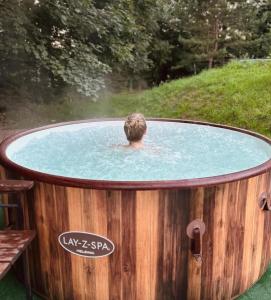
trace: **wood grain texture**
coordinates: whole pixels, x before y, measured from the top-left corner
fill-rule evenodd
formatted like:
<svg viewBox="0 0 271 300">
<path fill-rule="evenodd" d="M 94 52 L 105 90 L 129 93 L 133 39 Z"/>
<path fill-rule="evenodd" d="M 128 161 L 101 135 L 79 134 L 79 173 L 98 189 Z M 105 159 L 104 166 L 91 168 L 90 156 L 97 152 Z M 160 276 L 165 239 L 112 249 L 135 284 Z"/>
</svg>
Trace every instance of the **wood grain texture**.
<svg viewBox="0 0 271 300">
<path fill-rule="evenodd" d="M 28 190 L 32 188 L 34 183 L 32 181 L 16 180 L 0 180 L 0 192 L 3 193 L 13 193 L 20 192 Z"/>
<path fill-rule="evenodd" d="M 217 299 L 230 299 L 242 293 L 261 276 L 266 269 L 271 257 L 271 212 L 259 210 L 258 198 L 261 193 L 270 190 L 271 177 L 270 172 L 251 178 L 210 187 L 170 190 L 137 191 L 129 190 L 118 191 L 85 189 L 53 185 L 48 183 L 36 182 L 32 191 L 27 192 L 28 199 L 24 206 L 26 227 L 37 230 L 37 236 L 30 248 L 30 254 L 32 286 L 48 299 L 123 300 L 159 300 L 182 299 L 196 300 Z M 101 235 L 111 240 L 115 245 L 115 251 L 107 257 L 92 259 L 82 257 L 69 253 L 58 244 L 58 235 L 66 231 L 83 231 Z M 187 224 L 196 219 L 200 219 L 206 224 L 206 231 L 202 238 L 202 261 L 196 261 L 190 251 L 191 242 L 186 233 Z"/>
<path fill-rule="evenodd" d="M 8 263 L 13 264 L 27 247 L 35 237 L 35 232 L 30 230 L 0 230 L 0 263 Z"/>
<path fill-rule="evenodd" d="M 4 278 L 4 277 L 10 269 L 11 268 L 11 264 L 9 263 L 4 263 L 0 262 L 0 280 Z"/>
</svg>

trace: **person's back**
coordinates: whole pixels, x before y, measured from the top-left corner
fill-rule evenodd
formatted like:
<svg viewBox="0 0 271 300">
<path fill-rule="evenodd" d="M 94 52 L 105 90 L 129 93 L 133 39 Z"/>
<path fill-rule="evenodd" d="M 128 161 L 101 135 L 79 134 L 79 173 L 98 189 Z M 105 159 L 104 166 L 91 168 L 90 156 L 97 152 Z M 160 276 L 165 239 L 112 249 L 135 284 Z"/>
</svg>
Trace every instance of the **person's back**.
<svg viewBox="0 0 271 300">
<path fill-rule="evenodd" d="M 139 113 L 133 113 L 127 117 L 124 125 L 124 129 L 127 139 L 129 143 L 128 147 L 132 147 L 138 149 L 143 147 L 143 137 L 146 133 L 147 127 L 145 119 L 143 115 Z"/>
</svg>

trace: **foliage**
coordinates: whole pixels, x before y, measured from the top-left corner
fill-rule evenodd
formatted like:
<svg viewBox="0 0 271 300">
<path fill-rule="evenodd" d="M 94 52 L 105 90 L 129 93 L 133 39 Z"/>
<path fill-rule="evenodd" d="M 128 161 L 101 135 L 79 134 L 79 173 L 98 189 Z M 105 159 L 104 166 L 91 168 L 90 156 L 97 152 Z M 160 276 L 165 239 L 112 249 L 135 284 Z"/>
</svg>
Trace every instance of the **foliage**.
<svg viewBox="0 0 271 300">
<path fill-rule="evenodd" d="M 87 101 L 67 101 L 63 99 L 62 103 L 57 103 L 45 105 L 29 105 L 29 113 L 37 117 L 36 123 L 32 122 L 32 118 L 20 118 L 17 112 L 9 111 L 8 118 L 16 120 L 17 125 L 24 128 L 58 121 L 64 121 L 95 117 L 123 117 L 133 112 L 141 112 L 150 117 L 158 117 L 179 118 L 200 120 L 237 126 L 257 131 L 271 137 L 271 104 L 270 100 L 271 88 L 271 62 L 232 62 L 223 67 L 205 71 L 198 75 L 165 83 L 153 89 L 135 93 L 123 93 L 104 98 L 95 103 Z M 28 111 L 23 111 L 25 117 Z"/>
<path fill-rule="evenodd" d="M 211 70 L 205 71 L 198 75 L 183 79 L 172 81 L 147 91 L 135 94 L 126 94 L 113 96 L 112 98 L 92 105 L 86 104 L 86 107 L 76 110 L 80 115 L 80 110 L 84 109 L 84 114 L 80 116 L 75 114 L 73 118 L 96 116 L 125 116 L 132 112 L 137 111 L 141 112 L 150 117 L 159 117 L 178 118 L 200 120 L 231 125 L 254 130 L 271 137 L 271 103 L 270 99 L 271 91 L 271 62 L 251 62 L 232 62 L 221 68 L 215 68 Z"/>
<path fill-rule="evenodd" d="M 175 77 L 185 72 L 190 73 L 197 73 L 204 68 L 224 64 L 228 59 L 245 57 L 250 58 L 267 57 L 270 52 L 271 37 L 270 34 L 270 4 L 268 5 L 267 1 L 252 1 L 241 0 L 237 1 L 225 0 L 211 0 L 207 1 L 193 0 L 172 0 L 171 2 L 169 19 L 164 30 L 169 51 L 168 55 L 172 58 L 167 72 Z"/>
<path fill-rule="evenodd" d="M 12 88 L 19 93 L 21 88 L 32 89 L 32 93 L 36 96 L 54 88 L 75 87 L 79 93 L 95 98 L 105 86 L 105 82 L 121 76 L 126 80 L 143 77 L 151 84 L 155 84 L 185 75 L 198 72 L 205 68 L 223 64 L 230 58 L 261 58 L 270 56 L 271 35 L 270 31 L 271 17 L 271 0 L 210 0 L 206 1 L 196 0 L 49 0 L 0 0 L 0 88 Z"/>
<path fill-rule="evenodd" d="M 67 0 L 63 1 L 52 0 L 44 1 L 25 1 L 13 0 L 9 1 L 1 0 L 0 9 L 1 30 L 0 34 L 1 76 L 10 78 L 12 71 L 10 66 L 14 64 L 14 75 L 30 77 L 32 81 L 40 81 L 42 74 L 46 73 L 49 77 L 48 86 L 59 86 L 66 84 L 75 86 L 79 92 L 87 96 L 96 96 L 98 92 L 104 85 L 104 77 L 113 69 L 124 68 L 131 69 L 137 72 L 145 69 L 148 64 L 145 48 L 148 41 L 147 35 L 142 35 L 141 27 L 136 24 L 137 17 L 133 14 L 131 1 L 103 1 L 105 2 Z"/>
</svg>

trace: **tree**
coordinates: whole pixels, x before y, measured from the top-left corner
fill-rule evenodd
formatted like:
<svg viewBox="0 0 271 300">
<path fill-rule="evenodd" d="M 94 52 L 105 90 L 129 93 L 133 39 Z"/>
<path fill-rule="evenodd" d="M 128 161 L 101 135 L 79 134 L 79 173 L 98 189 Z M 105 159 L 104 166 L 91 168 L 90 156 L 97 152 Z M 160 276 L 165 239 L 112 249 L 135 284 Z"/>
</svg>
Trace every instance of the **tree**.
<svg viewBox="0 0 271 300">
<path fill-rule="evenodd" d="M 147 40 L 146 35 L 141 35 L 142 29 L 136 22 L 136 18 L 131 9 L 133 2 L 129 1 L 79 1 L 71 0 L 59 1 L 55 0 L 41 1 L 25 1 L 13 0 L 9 1 L 1 0 L 0 5 L 0 15 L 1 25 L 0 40 L 1 46 L 0 50 L 1 60 L 0 70 L 1 76 L 10 79 L 11 71 L 11 65 L 15 65 L 14 74 L 29 76 L 28 70 L 31 69 L 31 77 L 33 81 L 39 81 L 41 74 L 47 74 L 49 86 L 62 86 L 66 84 L 75 86 L 79 92 L 85 95 L 95 97 L 100 89 L 104 87 L 105 75 L 118 68 L 129 68 L 137 72 L 146 68 L 148 61 L 145 51 Z M 21 63 L 20 71 L 16 70 L 19 62 Z"/>
<path fill-rule="evenodd" d="M 20 84 L 37 87 L 35 93 L 41 89 L 49 89 L 69 86 L 73 86 L 82 94 L 95 98 L 105 85 L 105 81 L 111 73 L 111 79 L 119 75 L 127 80 L 142 77 L 152 82 L 158 83 L 173 78 L 197 72 L 204 68 L 222 64 L 231 58 L 252 57 L 267 57 L 270 53 L 271 38 L 270 29 L 270 0 L 136 0 L 23 0 L 0 0 L 0 84 L 5 85 L 11 84 L 17 88 Z"/>
<path fill-rule="evenodd" d="M 270 27 L 267 23 L 266 18 L 266 8 L 264 13 L 260 13 L 266 5 L 265 1 L 251 1 L 241 0 L 237 1 L 221 0 L 211 0 L 207 1 L 195 0 L 178 0 L 171 2 L 173 6 L 169 30 L 178 34 L 177 41 L 178 41 L 179 55 L 176 52 L 178 47 L 174 47 L 174 51 L 176 59 L 171 66 L 172 69 L 179 69 L 188 68 L 188 72 L 196 72 L 206 66 L 212 68 L 215 64 L 222 64 L 230 58 L 240 57 L 245 56 L 259 56 L 257 45 L 260 41 L 265 48 L 260 50 L 262 56 L 266 56 L 270 43 Z M 263 19 L 259 19 L 259 14 L 263 15 Z M 175 42 L 171 40 L 171 45 Z M 254 50 L 254 55 L 251 55 Z"/>
</svg>

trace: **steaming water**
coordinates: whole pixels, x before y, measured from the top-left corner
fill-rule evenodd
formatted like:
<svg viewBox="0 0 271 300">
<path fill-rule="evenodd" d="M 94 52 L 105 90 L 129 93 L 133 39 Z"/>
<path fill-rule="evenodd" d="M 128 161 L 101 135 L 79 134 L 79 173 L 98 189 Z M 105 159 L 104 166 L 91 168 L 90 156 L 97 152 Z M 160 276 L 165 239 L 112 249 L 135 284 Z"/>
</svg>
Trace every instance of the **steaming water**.
<svg viewBox="0 0 271 300">
<path fill-rule="evenodd" d="M 251 168 L 263 163 L 271 158 L 271 146 L 262 140 L 249 135 L 234 131 L 210 126 L 168 122 L 149 121 L 147 134 L 144 140 L 146 146 L 142 149 L 134 149 L 118 146 L 127 144 L 126 138 L 124 134 L 122 121 L 106 121 L 69 125 L 57 127 L 32 133 L 16 140 L 7 148 L 7 156 L 16 163 L 27 168 L 41 172 L 69 177 L 98 180 L 129 181 L 162 180 L 175 180 L 207 177 L 231 173 Z"/>
</svg>

